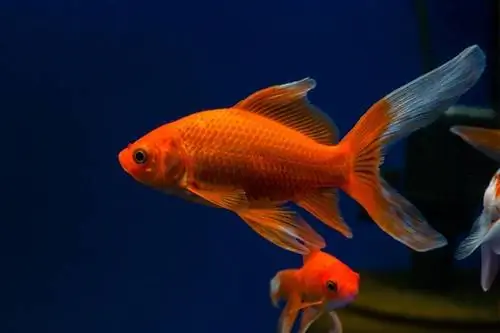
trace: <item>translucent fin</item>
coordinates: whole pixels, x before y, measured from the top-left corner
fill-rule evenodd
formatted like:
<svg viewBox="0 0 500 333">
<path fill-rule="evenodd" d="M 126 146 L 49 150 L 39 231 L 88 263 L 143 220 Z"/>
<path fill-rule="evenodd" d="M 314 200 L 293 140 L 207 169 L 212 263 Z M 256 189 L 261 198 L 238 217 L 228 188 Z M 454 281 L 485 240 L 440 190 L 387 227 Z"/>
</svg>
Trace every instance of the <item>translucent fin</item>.
<svg viewBox="0 0 500 333">
<path fill-rule="evenodd" d="M 488 244 L 483 244 L 481 247 L 481 287 L 485 292 L 489 290 L 498 272 L 499 258 L 492 250 Z"/>
<path fill-rule="evenodd" d="M 307 333 L 308 329 L 319 319 L 320 319 L 323 313 L 317 309 L 313 308 L 308 308 L 303 311 L 302 315 L 300 328 L 298 333 Z M 328 318 L 325 328 L 324 325 L 321 325 L 321 331 L 327 333 L 342 333 L 343 329 L 342 324 L 340 319 L 335 311 L 328 312 L 330 318 Z"/>
<path fill-rule="evenodd" d="M 306 78 L 301 80 L 281 85 L 273 86 L 258 91 L 236 104 L 233 108 L 252 112 L 266 117 L 296 130 L 322 144 L 332 144 L 338 142 L 338 129 L 334 122 L 325 114 L 321 110 L 310 103 L 307 98 L 307 93 L 316 86 L 316 81 L 310 78 Z"/>
<path fill-rule="evenodd" d="M 411 242 L 416 244 L 415 248 L 425 249 L 428 244 L 436 244 L 433 246 L 440 247 L 447 245 L 447 241 L 445 237 L 433 229 L 427 222 L 419 210 L 414 206 L 410 202 L 394 189 L 382 178 L 380 178 L 380 183 L 382 187 L 382 194 L 389 204 L 392 215 L 398 217 L 399 221 L 403 223 L 394 225 L 393 232 L 401 237 L 401 242 L 405 244 Z"/>
<path fill-rule="evenodd" d="M 211 207 L 215 207 L 220 208 L 220 207 L 210 202 L 191 192 L 187 190 L 184 190 L 180 188 L 173 187 L 171 188 L 165 189 L 163 192 L 167 194 L 176 196 L 185 200 L 195 203 Z"/>
<path fill-rule="evenodd" d="M 247 208 L 249 204 L 244 190 L 240 189 L 221 190 L 213 191 L 191 187 L 188 187 L 188 191 L 192 193 L 193 197 L 197 197 L 199 200 L 203 199 L 203 200 L 216 206 L 230 210 L 234 210 L 243 208 Z"/>
<path fill-rule="evenodd" d="M 500 219 L 499 219 L 492 223 L 492 224 L 490 228 L 490 231 L 488 235 L 487 240 L 491 248 L 495 254 L 500 255 Z"/>
<path fill-rule="evenodd" d="M 273 278 L 270 282 L 270 296 L 272 303 L 274 307 L 278 307 L 281 299 L 287 299 L 289 295 L 295 291 L 297 284 L 297 273 L 300 271 L 297 269 L 286 269 L 278 272 Z"/>
<path fill-rule="evenodd" d="M 439 67 L 423 75 L 389 94 L 383 99 L 391 105 L 390 113 L 391 122 L 384 132 L 383 138 L 384 144 L 387 149 L 389 144 L 394 143 L 413 132 L 434 122 L 449 108 L 457 102 L 461 96 L 474 86 L 482 75 L 486 66 L 486 56 L 479 46 L 475 45 L 465 49 L 455 57 Z"/>
<path fill-rule="evenodd" d="M 278 307 L 280 301 L 282 297 L 281 286 L 281 280 L 278 272 L 271 280 L 270 283 L 270 295 L 271 301 L 274 307 Z"/>
<path fill-rule="evenodd" d="M 307 331 L 314 322 L 320 318 L 322 313 L 317 309 L 313 307 L 308 307 L 302 311 L 300 328 L 299 329 L 299 333 L 306 333 Z"/>
<path fill-rule="evenodd" d="M 236 212 L 252 229 L 267 240 L 284 249 L 303 255 L 307 255 L 311 249 L 324 248 L 326 245 L 324 239 L 311 228 L 299 215 L 292 211 L 277 207 L 270 207 L 272 208 L 250 209 Z"/>
<path fill-rule="evenodd" d="M 333 311 L 329 313 L 332 321 L 331 324 L 329 331 L 326 333 L 342 333 L 343 331 L 343 327 L 342 323 L 340 319 L 335 311 Z"/>
<path fill-rule="evenodd" d="M 457 260 L 461 260 L 469 256 L 483 243 L 486 236 L 488 232 L 490 222 L 490 215 L 484 212 L 476 219 L 476 220 L 473 224 L 471 230 L 469 234 L 459 245 L 455 253 L 455 257 Z"/>
<path fill-rule="evenodd" d="M 352 238 L 352 233 L 349 227 L 342 218 L 338 202 L 338 190 L 334 189 L 320 189 L 312 193 L 309 193 L 295 203 L 306 210 L 325 224 L 338 231 L 348 238 Z"/>
<path fill-rule="evenodd" d="M 244 191 L 239 189 L 223 190 L 213 191 L 188 187 L 188 190 L 203 199 L 217 206 L 234 212 L 240 216 L 253 230 L 266 239 L 278 246 L 290 251 L 300 254 L 305 255 L 309 253 L 310 249 L 320 249 L 326 246 L 324 239 L 311 228 L 299 215 L 292 211 L 281 207 L 277 207 L 275 203 L 266 201 L 249 202 Z"/>
<path fill-rule="evenodd" d="M 278 326 L 277 333 L 290 333 L 297 318 L 299 312 L 298 308 L 299 308 L 301 301 L 301 296 L 297 293 L 292 293 L 289 298 L 282 312 L 278 321 Z"/>
<path fill-rule="evenodd" d="M 500 130 L 480 128 L 479 127 L 461 126 L 454 126 L 449 130 L 453 133 L 461 137 L 465 141 L 489 157 L 498 162 L 500 162 Z"/>
<path fill-rule="evenodd" d="M 477 82 L 484 70 L 485 64 L 485 55 L 477 45 L 466 49 L 457 56 L 443 65 L 394 91 L 372 106 L 361 118 L 354 127 L 339 143 L 352 153 L 352 168 L 348 183 L 341 188 L 364 207 L 368 214 L 382 230 L 415 251 L 423 252 L 447 245 L 446 240 L 428 224 L 411 204 L 386 184 L 382 184 L 379 167 L 383 160 L 384 151 L 389 145 L 419 129 L 430 124 L 440 116 Z"/>
<path fill-rule="evenodd" d="M 319 306 L 323 304 L 324 303 L 324 299 L 320 299 L 322 300 L 307 302 L 302 302 L 299 308 L 301 310 L 311 307 Z"/>
</svg>

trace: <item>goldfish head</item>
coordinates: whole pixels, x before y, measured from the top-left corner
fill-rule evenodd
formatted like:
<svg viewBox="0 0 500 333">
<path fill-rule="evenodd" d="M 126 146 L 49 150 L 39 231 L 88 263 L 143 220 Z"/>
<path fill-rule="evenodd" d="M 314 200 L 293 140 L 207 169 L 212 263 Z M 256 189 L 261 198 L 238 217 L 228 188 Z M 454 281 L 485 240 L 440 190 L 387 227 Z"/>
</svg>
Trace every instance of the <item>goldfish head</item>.
<svg viewBox="0 0 500 333">
<path fill-rule="evenodd" d="M 330 311 L 343 306 L 353 301 L 357 297 L 359 286 L 359 275 L 348 266 L 336 258 L 328 254 L 321 251 L 317 251 L 307 258 L 300 274 L 304 288 L 303 293 L 308 300 L 317 301 L 321 300 L 325 302 Z"/>
<path fill-rule="evenodd" d="M 160 133 L 153 131 L 135 142 L 130 144 L 118 154 L 118 159 L 120 164 L 125 171 L 136 180 L 146 185 L 157 188 L 167 188 L 177 185 L 185 172 L 185 166 L 182 146 L 178 136 L 168 134 L 167 130 Z"/>
<path fill-rule="evenodd" d="M 328 307 L 332 310 L 345 305 L 353 301 L 357 297 L 359 290 L 359 274 L 350 269 L 348 266 L 339 261 L 334 264 L 327 266 L 323 272 L 319 276 L 319 280 L 321 291 L 320 291 L 324 298 L 328 303 Z"/>
</svg>

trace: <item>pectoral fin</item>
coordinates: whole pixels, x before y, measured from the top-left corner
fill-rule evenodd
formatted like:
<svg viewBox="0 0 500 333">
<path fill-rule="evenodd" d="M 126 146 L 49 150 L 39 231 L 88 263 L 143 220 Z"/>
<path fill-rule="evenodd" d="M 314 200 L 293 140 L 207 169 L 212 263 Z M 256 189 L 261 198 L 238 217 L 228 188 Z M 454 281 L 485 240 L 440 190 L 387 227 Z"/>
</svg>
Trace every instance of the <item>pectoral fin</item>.
<svg viewBox="0 0 500 333">
<path fill-rule="evenodd" d="M 241 208 L 248 207 L 248 200 L 245 191 L 242 189 L 236 189 L 214 190 L 199 189 L 191 186 L 186 187 L 190 192 L 219 207 L 234 211 Z"/>
<path fill-rule="evenodd" d="M 299 216 L 293 211 L 277 206 L 277 204 L 266 200 L 249 202 L 246 195 L 245 191 L 241 189 L 219 190 L 215 191 L 188 187 L 189 191 L 203 199 L 219 207 L 232 211 L 240 216 L 253 230 L 266 239 L 278 246 L 290 251 L 303 255 L 308 254 L 311 248 L 324 248 L 326 244 L 323 238 L 318 234 Z"/>
<path fill-rule="evenodd" d="M 324 304 L 324 300 L 319 300 L 321 301 L 309 302 L 302 302 L 300 309 L 305 309 L 310 307 L 319 306 Z"/>
<path fill-rule="evenodd" d="M 485 211 L 483 211 L 473 224 L 470 232 L 468 236 L 460 243 L 455 252 L 455 257 L 457 260 L 461 260 L 467 257 L 473 253 L 477 248 L 483 244 L 488 234 L 489 226 L 491 219 L 490 214 Z"/>
<path fill-rule="evenodd" d="M 206 200 L 192 192 L 185 190 L 181 188 L 172 187 L 165 190 L 163 192 L 169 195 L 177 196 L 178 197 L 187 201 L 207 206 L 218 208 L 220 208 L 220 207 Z"/>
<path fill-rule="evenodd" d="M 289 298 L 279 318 L 277 332 L 280 333 L 290 333 L 292 329 L 299 312 L 299 308 L 301 301 L 301 296 L 297 293 L 292 293 Z"/>
</svg>

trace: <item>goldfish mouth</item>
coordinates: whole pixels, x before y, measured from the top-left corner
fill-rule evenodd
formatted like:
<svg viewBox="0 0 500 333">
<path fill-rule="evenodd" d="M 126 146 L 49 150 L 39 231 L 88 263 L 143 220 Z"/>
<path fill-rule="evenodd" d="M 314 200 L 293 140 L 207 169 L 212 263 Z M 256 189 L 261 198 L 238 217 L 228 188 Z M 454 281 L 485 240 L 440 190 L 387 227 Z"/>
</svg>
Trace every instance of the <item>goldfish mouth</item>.
<svg viewBox="0 0 500 333">
<path fill-rule="evenodd" d="M 326 305 L 328 311 L 333 311 L 337 309 L 345 306 L 349 304 L 355 300 L 357 296 L 357 294 L 354 294 L 347 297 L 340 299 L 332 300 L 327 303 L 327 307 Z"/>
</svg>

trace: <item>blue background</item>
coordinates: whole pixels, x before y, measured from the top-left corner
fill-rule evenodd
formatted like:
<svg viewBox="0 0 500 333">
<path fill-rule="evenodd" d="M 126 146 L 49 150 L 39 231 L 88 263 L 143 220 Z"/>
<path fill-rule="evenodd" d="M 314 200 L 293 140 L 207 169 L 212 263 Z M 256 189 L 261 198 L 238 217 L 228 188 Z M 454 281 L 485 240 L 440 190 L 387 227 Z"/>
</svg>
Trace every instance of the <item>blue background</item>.
<svg viewBox="0 0 500 333">
<path fill-rule="evenodd" d="M 179 1 L 175 2 L 131 1 L 17 1 L 0 2 L 0 101 L 3 156 L 1 177 L 4 196 L 0 234 L 2 287 L 0 332 L 74 333 L 81 332 L 176 332 L 183 324 L 184 332 L 273 332 L 279 312 L 272 308 L 268 295 L 268 282 L 278 269 L 299 265 L 300 257 L 284 251 L 262 239 L 233 214 L 168 197 L 136 183 L 121 170 L 116 157 L 121 148 L 158 125 L 199 110 L 231 105 L 259 88 L 312 76 L 319 83 L 310 98 L 334 118 L 343 136 L 370 105 L 389 92 L 422 74 L 416 17 L 410 0 L 309 1 Z M 439 63 L 446 61 L 468 46 L 478 43 L 488 54 L 492 28 L 491 1 L 429 1 L 433 49 Z M 349 241 L 310 217 L 311 224 L 327 239 L 329 250 L 355 269 L 408 267 L 409 251 L 370 223 L 357 222 L 359 206 L 344 196 L 341 208 L 356 237 Z M 477 105 L 490 105 L 489 72 L 461 101 Z M 392 148 L 385 166 L 403 168 L 403 144 Z"/>
</svg>

